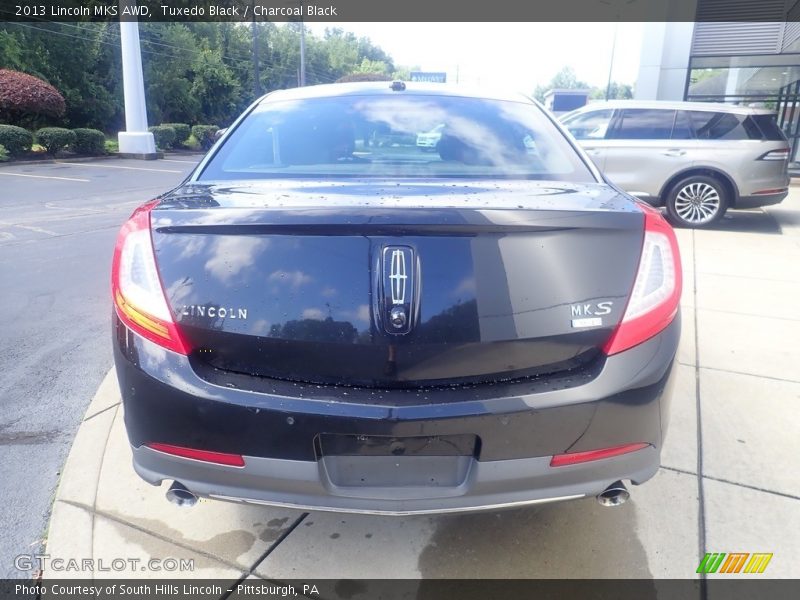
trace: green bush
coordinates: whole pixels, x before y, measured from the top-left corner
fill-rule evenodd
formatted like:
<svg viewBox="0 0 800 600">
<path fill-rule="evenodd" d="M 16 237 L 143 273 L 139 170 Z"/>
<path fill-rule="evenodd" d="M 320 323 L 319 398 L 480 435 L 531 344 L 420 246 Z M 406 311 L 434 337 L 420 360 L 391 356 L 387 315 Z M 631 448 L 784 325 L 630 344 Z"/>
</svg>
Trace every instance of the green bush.
<svg viewBox="0 0 800 600">
<path fill-rule="evenodd" d="M 17 126 L 0 124 L 0 145 L 4 146 L 10 156 L 17 156 L 29 151 L 33 144 L 33 135 L 27 130 Z"/>
<path fill-rule="evenodd" d="M 188 124 L 182 123 L 165 123 L 161 125 L 169 127 L 175 129 L 176 137 L 172 146 L 176 147 L 186 142 L 191 134 L 191 128 Z"/>
<path fill-rule="evenodd" d="M 8 153 L 3 145 L 0 145 L 0 162 L 4 162 L 9 160 L 9 156 Z"/>
<path fill-rule="evenodd" d="M 183 143 L 183 146 L 188 149 L 195 151 L 199 151 L 201 148 L 200 143 L 194 135 L 190 135 L 188 139 Z"/>
<path fill-rule="evenodd" d="M 165 149 L 172 146 L 176 139 L 176 132 L 174 128 L 166 125 L 150 126 L 149 131 L 154 135 L 156 146 L 160 149 Z"/>
<path fill-rule="evenodd" d="M 76 153 L 86 155 L 101 155 L 105 154 L 105 135 L 100 131 L 95 129 L 81 128 L 72 130 L 75 135 L 75 141 L 72 148 Z"/>
<path fill-rule="evenodd" d="M 192 134 L 198 141 L 203 150 L 209 150 L 215 141 L 214 136 L 219 129 L 218 127 L 211 125 L 194 125 L 191 130 Z"/>
<path fill-rule="evenodd" d="M 36 133 L 36 142 L 45 148 L 46 152 L 51 155 L 55 155 L 58 151 L 75 144 L 76 136 L 74 132 L 67 129 L 55 127 L 40 128 Z"/>
</svg>

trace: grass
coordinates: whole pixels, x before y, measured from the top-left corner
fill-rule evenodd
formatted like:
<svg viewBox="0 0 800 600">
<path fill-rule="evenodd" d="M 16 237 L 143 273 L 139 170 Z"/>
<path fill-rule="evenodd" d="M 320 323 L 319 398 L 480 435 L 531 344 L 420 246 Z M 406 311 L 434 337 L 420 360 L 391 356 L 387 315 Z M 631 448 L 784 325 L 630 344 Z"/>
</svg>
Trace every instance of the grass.
<svg viewBox="0 0 800 600">
<path fill-rule="evenodd" d="M 200 143 L 194 135 L 190 135 L 190 136 L 182 145 L 186 148 L 190 150 L 197 151 L 201 150 Z"/>
<path fill-rule="evenodd" d="M 118 141 L 110 139 L 106 139 L 105 144 L 105 149 L 107 153 L 111 154 L 118 153 L 119 147 Z"/>
</svg>

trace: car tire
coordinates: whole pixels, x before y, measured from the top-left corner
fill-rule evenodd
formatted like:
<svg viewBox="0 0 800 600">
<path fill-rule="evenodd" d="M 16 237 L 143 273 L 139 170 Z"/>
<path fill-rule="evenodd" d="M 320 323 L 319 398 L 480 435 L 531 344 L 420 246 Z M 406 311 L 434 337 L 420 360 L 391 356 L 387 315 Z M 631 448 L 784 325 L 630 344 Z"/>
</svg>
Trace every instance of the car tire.
<svg viewBox="0 0 800 600">
<path fill-rule="evenodd" d="M 724 185 L 719 179 L 708 176 L 694 175 L 681 180 L 672 187 L 665 202 L 668 221 L 675 226 L 687 228 L 700 228 L 709 226 L 717 222 L 726 212 L 728 205 L 728 191 Z"/>
</svg>

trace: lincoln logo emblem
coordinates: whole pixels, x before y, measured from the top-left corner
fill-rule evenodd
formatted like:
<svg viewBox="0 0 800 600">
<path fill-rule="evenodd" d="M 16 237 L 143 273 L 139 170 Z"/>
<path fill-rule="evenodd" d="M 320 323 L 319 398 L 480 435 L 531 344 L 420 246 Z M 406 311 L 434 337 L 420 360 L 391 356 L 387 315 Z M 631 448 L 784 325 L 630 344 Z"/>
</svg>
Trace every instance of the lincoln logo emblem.
<svg viewBox="0 0 800 600">
<path fill-rule="evenodd" d="M 419 291 L 419 262 L 412 247 L 404 246 L 384 246 L 382 250 L 379 268 L 380 272 L 379 320 L 383 323 L 383 327 L 386 332 L 393 335 L 404 335 L 411 331 L 416 313 Z"/>
<path fill-rule="evenodd" d="M 405 253 L 399 249 L 394 249 L 391 255 L 391 267 L 390 274 L 392 305 L 403 304 L 405 301 L 407 278 L 406 270 Z"/>
</svg>

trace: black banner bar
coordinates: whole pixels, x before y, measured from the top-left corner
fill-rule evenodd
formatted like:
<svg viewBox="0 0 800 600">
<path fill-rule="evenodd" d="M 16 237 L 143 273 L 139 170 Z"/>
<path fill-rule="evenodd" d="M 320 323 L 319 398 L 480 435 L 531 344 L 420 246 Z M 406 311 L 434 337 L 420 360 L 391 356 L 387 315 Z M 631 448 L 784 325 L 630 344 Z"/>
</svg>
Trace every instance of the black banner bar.
<svg viewBox="0 0 800 600">
<path fill-rule="evenodd" d="M 472 2 L 449 0 L 138 0 L 0 0 L 0 21 L 103 21 L 136 20 L 143 22 L 167 21 L 206 22 L 229 21 L 270 21 L 361 22 L 606 22 L 619 21 L 642 22 L 687 21 L 791 21 L 800 19 L 800 11 L 776 8 L 776 3 L 759 0 L 740 0 L 735 3 L 735 10 L 711 10 L 704 8 L 710 1 L 719 4 L 718 0 L 498 0 Z"/>
<path fill-rule="evenodd" d="M 800 596 L 800 580 L 763 579 L 760 575 L 742 575 L 731 579 L 637 580 L 603 579 L 599 580 L 497 580 L 433 579 L 418 580 L 402 579 L 367 580 L 353 579 L 295 580 L 273 581 L 250 577 L 237 580 L 198 580 L 166 579 L 155 580 L 109 579 L 46 579 L 40 583 L 29 580 L 0 580 L 0 600 L 41 600 L 49 598 L 68 600 L 117 599 L 146 600 L 229 600 L 295 598 L 317 600 L 398 600 L 402 599 L 431 600 L 551 600 L 573 599 L 588 600 L 695 600 L 719 599 L 732 600 L 794 600 Z"/>
</svg>

